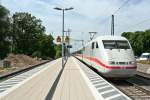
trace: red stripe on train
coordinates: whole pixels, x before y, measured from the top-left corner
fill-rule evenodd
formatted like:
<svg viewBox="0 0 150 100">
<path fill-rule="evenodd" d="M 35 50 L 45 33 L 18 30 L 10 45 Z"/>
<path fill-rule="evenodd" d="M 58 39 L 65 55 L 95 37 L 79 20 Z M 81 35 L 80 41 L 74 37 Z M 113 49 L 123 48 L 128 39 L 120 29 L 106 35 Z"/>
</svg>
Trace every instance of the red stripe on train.
<svg viewBox="0 0 150 100">
<path fill-rule="evenodd" d="M 106 65 L 99 60 L 99 59 L 92 57 L 88 57 L 84 55 L 76 55 L 82 57 L 83 57 L 96 63 L 103 67 L 110 69 L 136 69 L 138 67 L 134 66 L 110 66 Z"/>
</svg>

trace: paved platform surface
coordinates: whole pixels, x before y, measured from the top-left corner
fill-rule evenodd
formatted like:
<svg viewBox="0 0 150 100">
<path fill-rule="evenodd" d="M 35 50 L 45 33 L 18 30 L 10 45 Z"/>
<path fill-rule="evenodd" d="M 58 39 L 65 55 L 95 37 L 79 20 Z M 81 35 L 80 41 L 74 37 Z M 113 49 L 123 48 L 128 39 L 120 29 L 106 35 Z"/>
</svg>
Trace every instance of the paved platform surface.
<svg viewBox="0 0 150 100">
<path fill-rule="evenodd" d="M 94 95 L 93 97 L 92 93 L 86 83 L 81 74 L 80 70 L 81 70 L 79 66 L 76 65 L 78 64 L 76 64 L 74 59 L 76 58 L 70 57 L 67 62 L 64 69 L 58 84 L 55 92 L 53 96 L 53 100 L 95 100 Z"/>
<path fill-rule="evenodd" d="M 57 76 L 62 68 L 61 65 L 61 59 L 60 59 L 53 61 L 45 65 L 46 66 L 37 73 L 35 73 L 35 74 L 14 86 L 9 89 L 1 94 L 0 95 L 0 100 L 45 100 L 45 98 L 47 95 L 53 84 L 56 79 Z"/>
<path fill-rule="evenodd" d="M 31 73 L 29 74 L 34 74 L 14 86 L 5 91 L 0 94 L 0 100 L 132 100 L 129 98 L 101 77 L 96 73 L 83 64 L 73 57 L 69 57 L 64 69 L 62 69 L 61 64 L 61 59 L 58 59 L 47 64 L 37 72 L 34 73 L 36 74 Z M 10 84 L 10 80 L 4 83 L 8 85 Z M 11 82 L 15 80 L 16 82 L 16 78 L 11 78 Z M 1 90 L 1 86 L 0 84 L 0 88 Z M 28 77 L 27 73 L 25 76 L 27 75 Z"/>
</svg>

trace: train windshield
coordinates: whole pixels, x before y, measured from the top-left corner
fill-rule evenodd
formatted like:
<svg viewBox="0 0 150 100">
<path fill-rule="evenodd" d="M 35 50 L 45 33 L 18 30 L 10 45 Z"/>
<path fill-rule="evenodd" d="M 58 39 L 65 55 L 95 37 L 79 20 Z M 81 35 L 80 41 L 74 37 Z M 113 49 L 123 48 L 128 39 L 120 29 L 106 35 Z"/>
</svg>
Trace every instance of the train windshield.
<svg viewBox="0 0 150 100">
<path fill-rule="evenodd" d="M 142 55 L 141 58 L 149 58 L 150 56 L 148 55 Z"/>
<path fill-rule="evenodd" d="M 103 40 L 104 48 L 107 49 L 130 49 L 130 47 L 127 41 L 121 40 Z"/>
</svg>

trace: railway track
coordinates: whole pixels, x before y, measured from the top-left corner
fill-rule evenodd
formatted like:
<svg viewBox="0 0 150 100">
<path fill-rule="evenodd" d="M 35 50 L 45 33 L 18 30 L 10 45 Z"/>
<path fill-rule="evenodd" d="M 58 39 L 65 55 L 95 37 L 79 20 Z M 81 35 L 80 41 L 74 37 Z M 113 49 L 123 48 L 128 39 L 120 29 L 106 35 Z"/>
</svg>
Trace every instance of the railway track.
<svg viewBox="0 0 150 100">
<path fill-rule="evenodd" d="M 130 97 L 134 100 L 150 100 L 150 92 L 147 90 L 146 90 L 140 86 L 131 82 L 127 80 L 114 80 L 116 81 L 112 81 L 110 82 L 114 85 L 120 90 Z"/>
<path fill-rule="evenodd" d="M 146 79 L 150 79 L 150 74 L 145 73 L 143 72 L 137 71 L 136 76 L 146 78 Z"/>
<path fill-rule="evenodd" d="M 107 79 L 108 81 L 116 87 L 127 95 L 134 100 L 150 100 L 150 78 L 146 76 L 150 76 L 147 74 L 138 74 L 133 77 L 125 80 L 111 80 Z"/>
<path fill-rule="evenodd" d="M 150 76 L 147 74 L 141 73 L 143 74 L 137 74 L 133 77 L 126 80 L 111 80 L 110 82 L 110 80 L 108 81 L 114 85 L 123 92 L 134 100 L 150 100 L 150 78 L 146 76 Z"/>
<path fill-rule="evenodd" d="M 114 80 L 106 79 L 107 78 L 103 77 L 104 78 L 112 84 L 127 95 L 134 100 L 150 100 L 150 75 L 143 73 L 137 72 L 137 74 L 133 77 L 129 79 L 123 80 Z M 101 77 L 101 74 L 95 69 L 84 62 L 77 58 L 80 61 L 86 65 L 92 70 L 99 74 Z"/>
</svg>

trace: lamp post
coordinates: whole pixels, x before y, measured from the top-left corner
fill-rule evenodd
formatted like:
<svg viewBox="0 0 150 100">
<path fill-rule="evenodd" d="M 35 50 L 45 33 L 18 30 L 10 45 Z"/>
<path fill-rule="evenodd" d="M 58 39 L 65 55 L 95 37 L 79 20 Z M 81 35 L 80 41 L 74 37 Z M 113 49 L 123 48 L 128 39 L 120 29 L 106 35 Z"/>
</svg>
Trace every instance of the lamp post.
<svg viewBox="0 0 150 100">
<path fill-rule="evenodd" d="M 62 11 L 62 42 L 61 40 L 62 44 L 62 67 L 64 67 L 64 11 L 75 9 L 71 7 L 69 8 L 60 8 L 56 7 L 53 9 Z"/>
<path fill-rule="evenodd" d="M 114 15 L 112 15 L 112 19 L 111 26 L 111 35 L 114 36 Z"/>
<path fill-rule="evenodd" d="M 66 39 L 68 36 L 69 40 L 67 42 L 70 47 L 70 35 L 71 29 L 66 30 L 68 31 L 63 31 L 66 32 Z M 68 54 L 66 55 L 70 56 L 70 48 L 68 48 Z"/>
</svg>

